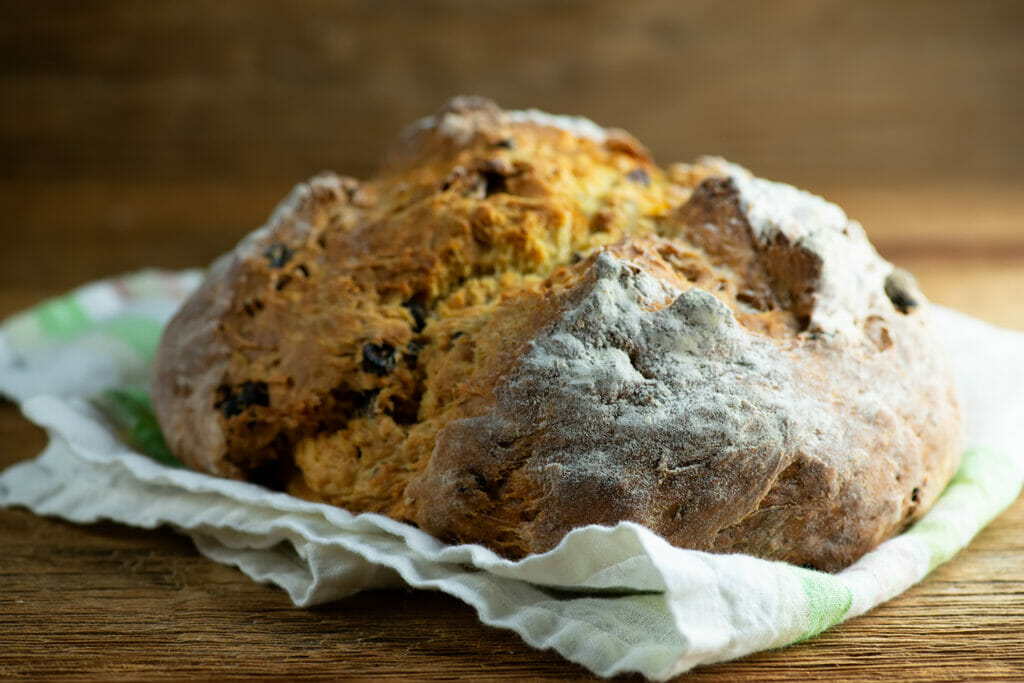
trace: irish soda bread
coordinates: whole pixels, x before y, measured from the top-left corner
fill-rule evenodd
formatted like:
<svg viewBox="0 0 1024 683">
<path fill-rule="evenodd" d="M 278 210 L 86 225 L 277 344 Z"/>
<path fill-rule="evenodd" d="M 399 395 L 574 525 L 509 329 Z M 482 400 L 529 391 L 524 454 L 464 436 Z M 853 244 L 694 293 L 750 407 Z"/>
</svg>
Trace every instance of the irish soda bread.
<svg viewBox="0 0 1024 683">
<path fill-rule="evenodd" d="M 203 284 L 168 326 L 157 354 L 153 404 L 172 450 L 190 466 L 217 475 L 251 480 L 307 498 L 410 522 L 445 541 L 481 543 L 510 558 L 550 549 L 575 526 L 634 520 L 682 547 L 744 553 L 830 570 L 843 567 L 923 514 L 944 487 L 958 463 L 959 418 L 952 382 L 929 331 L 925 301 L 909 276 L 878 257 L 859 226 L 834 205 L 786 185 L 768 182 L 718 158 L 659 168 L 636 139 L 583 119 L 503 110 L 485 99 L 461 98 L 404 131 L 374 179 L 362 181 L 327 173 L 299 186 L 263 226 L 212 266 Z"/>
</svg>

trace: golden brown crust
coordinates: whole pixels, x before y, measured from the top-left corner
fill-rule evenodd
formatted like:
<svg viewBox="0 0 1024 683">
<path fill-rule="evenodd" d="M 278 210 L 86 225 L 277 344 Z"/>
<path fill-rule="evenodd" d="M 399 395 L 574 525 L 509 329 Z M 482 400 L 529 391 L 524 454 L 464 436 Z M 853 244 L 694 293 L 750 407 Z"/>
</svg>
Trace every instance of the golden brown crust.
<svg viewBox="0 0 1024 683">
<path fill-rule="evenodd" d="M 744 552 L 835 570 L 924 513 L 956 466 L 958 422 L 950 381 L 928 336 L 923 296 L 870 249 L 860 229 L 829 204 L 762 182 L 716 159 L 661 171 L 635 139 L 582 121 L 502 111 L 486 100 L 460 99 L 403 134 L 375 179 L 363 182 L 327 174 L 299 187 L 264 227 L 213 266 L 205 283 L 168 327 L 158 353 L 152 399 L 172 449 L 193 468 L 287 488 L 297 495 L 415 523 L 447 541 L 483 543 L 512 558 L 552 548 L 567 531 L 582 524 L 638 520 L 680 546 Z"/>
</svg>

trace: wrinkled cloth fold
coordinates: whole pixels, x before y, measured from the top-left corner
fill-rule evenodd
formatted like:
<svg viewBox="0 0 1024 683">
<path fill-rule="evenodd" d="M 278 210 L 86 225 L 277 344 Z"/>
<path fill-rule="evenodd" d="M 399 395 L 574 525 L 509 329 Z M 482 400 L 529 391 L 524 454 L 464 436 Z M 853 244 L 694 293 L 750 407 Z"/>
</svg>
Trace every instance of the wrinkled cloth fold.
<svg viewBox="0 0 1024 683">
<path fill-rule="evenodd" d="M 1024 473 L 1024 335 L 1000 329 L 952 311 L 933 306 L 934 326 L 947 345 L 961 389 L 966 425 L 964 464 L 934 507 L 921 521 L 839 573 L 829 574 L 741 555 L 719 555 L 675 548 L 645 528 L 632 523 L 575 529 L 553 551 L 512 562 L 480 546 L 447 546 L 412 527 L 376 514 L 354 515 L 335 507 L 312 503 L 243 482 L 223 480 L 157 461 L 139 450 L 94 399 L 107 389 L 144 390 L 161 327 L 200 280 L 200 272 L 167 273 L 148 271 L 91 284 L 15 316 L 0 326 L 0 392 L 19 402 L 26 417 L 46 429 L 51 439 L 43 453 L 0 473 L 0 506 L 20 506 L 83 524 L 106 519 L 149 529 L 167 525 L 191 537 L 199 551 L 213 560 L 235 566 L 255 580 L 279 585 L 299 607 L 324 603 L 367 589 L 402 586 L 445 591 L 473 606 L 483 623 L 513 630 L 535 648 L 551 648 L 601 676 L 634 671 L 661 680 L 698 666 L 799 642 L 898 595 L 956 553 L 1019 494 Z"/>
</svg>

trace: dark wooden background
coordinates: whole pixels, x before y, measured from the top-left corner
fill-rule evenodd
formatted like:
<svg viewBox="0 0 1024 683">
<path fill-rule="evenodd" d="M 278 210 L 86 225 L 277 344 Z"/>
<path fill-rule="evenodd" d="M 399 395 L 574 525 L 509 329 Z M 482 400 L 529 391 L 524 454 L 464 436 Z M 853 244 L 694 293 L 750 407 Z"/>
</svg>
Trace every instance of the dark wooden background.
<svg viewBox="0 0 1024 683">
<path fill-rule="evenodd" d="M 1005 325 L 1024 328 L 1024 7 L 1024 2 L 988 0 L 578 1 L 431 0 L 427 2 L 179 0 L 0 0 L 0 318 L 88 280 L 143 267 L 178 268 L 206 264 L 261 222 L 292 184 L 324 168 L 365 176 L 396 131 L 458 93 L 486 94 L 505 106 L 581 114 L 634 132 L 663 163 L 713 153 L 833 198 L 862 221 L 882 253 L 915 271 L 930 298 Z M 549 653 L 533 653 L 511 634 L 481 627 L 470 610 L 443 596 L 401 593 L 366 595 L 312 612 L 291 608 L 283 594 L 208 562 L 172 532 L 138 532 L 111 524 L 80 528 L 15 509 L 0 514 L 0 675 L 77 676 L 371 675 L 574 676 L 582 672 Z M 921 586 L 885 607 L 799 647 L 707 670 L 699 677 L 786 680 L 818 676 L 903 678 L 1024 677 L 1024 504 L 1020 501 L 976 543 Z M 34 455 L 44 440 L 9 404 L 0 404 L 0 467 Z"/>
<path fill-rule="evenodd" d="M 293 183 L 325 168 L 365 176 L 397 130 L 459 93 L 486 94 L 505 106 L 584 114 L 600 123 L 630 129 L 665 163 L 719 153 L 769 178 L 787 180 L 843 201 L 884 249 L 906 250 L 908 238 L 877 206 L 877 191 L 909 183 L 918 194 L 894 209 L 922 211 L 912 242 L 946 211 L 928 206 L 954 193 L 976 196 L 1021 189 L 1024 171 L 1024 2 L 985 0 L 679 2 L 434 0 L 426 2 L 303 0 L 268 2 L 221 0 L 34 1 L 2 0 L 0 12 L 0 232 L 0 287 L 63 288 L 131 266 L 183 267 L 207 262 L 261 222 Z M 78 257 L 71 265 L 46 257 L 57 242 L 73 247 Z"/>
</svg>

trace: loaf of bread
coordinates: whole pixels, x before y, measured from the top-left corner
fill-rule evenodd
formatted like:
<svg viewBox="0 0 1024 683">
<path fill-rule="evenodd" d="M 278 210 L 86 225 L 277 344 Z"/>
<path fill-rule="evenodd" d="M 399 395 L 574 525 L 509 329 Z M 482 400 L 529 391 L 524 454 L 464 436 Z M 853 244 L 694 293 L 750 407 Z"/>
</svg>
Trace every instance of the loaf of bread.
<svg viewBox="0 0 1024 683">
<path fill-rule="evenodd" d="M 414 525 L 448 543 L 480 543 L 511 559 L 551 549 L 574 527 L 632 520 L 684 548 L 749 554 L 832 571 L 845 566 L 922 515 L 935 500 L 958 465 L 960 423 L 953 384 L 928 323 L 927 304 L 911 277 L 878 257 L 861 228 L 834 205 L 716 158 L 659 168 L 635 138 L 584 119 L 501 109 L 485 99 L 460 97 L 404 132 L 370 181 L 324 173 L 297 187 L 261 228 L 212 265 L 202 285 L 166 328 L 156 359 L 152 392 L 155 411 L 172 450 L 193 469 L 254 482 L 358 512 L 377 512 Z"/>
</svg>

